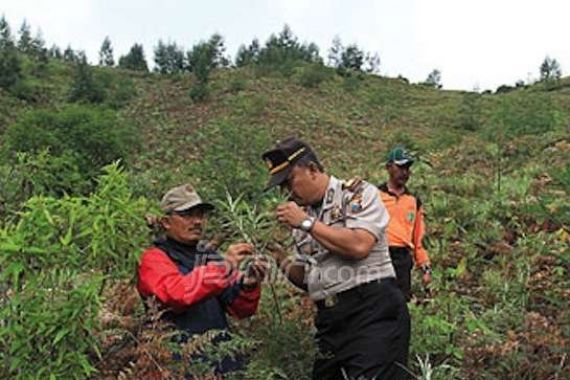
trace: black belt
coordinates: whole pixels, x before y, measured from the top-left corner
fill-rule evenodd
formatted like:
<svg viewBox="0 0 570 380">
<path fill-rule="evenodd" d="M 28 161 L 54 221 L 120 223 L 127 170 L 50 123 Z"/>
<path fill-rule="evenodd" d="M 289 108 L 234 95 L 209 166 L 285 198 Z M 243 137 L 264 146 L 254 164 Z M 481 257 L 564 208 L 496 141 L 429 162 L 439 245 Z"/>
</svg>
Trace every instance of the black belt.
<svg viewBox="0 0 570 380">
<path fill-rule="evenodd" d="M 324 299 L 316 301 L 315 303 L 318 309 L 324 309 L 331 308 L 346 300 L 354 298 L 363 295 L 367 291 L 371 289 L 380 284 L 391 283 L 395 283 L 395 279 L 392 277 L 388 277 L 377 280 L 374 280 L 354 287 L 344 291 L 331 295 L 325 297 Z"/>
</svg>

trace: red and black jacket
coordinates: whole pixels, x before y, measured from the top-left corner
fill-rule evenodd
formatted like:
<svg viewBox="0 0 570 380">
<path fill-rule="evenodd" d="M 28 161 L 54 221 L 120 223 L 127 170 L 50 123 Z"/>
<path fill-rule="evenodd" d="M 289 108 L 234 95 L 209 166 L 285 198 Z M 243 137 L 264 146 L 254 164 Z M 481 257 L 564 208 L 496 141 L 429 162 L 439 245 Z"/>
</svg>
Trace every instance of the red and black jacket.
<svg viewBox="0 0 570 380">
<path fill-rule="evenodd" d="M 200 334 L 212 329 L 225 330 L 228 326 L 225 312 L 237 318 L 245 318 L 255 313 L 260 299 L 260 286 L 248 290 L 243 287 L 241 280 L 242 275 L 229 269 L 220 255 L 215 251 L 209 251 L 199 246 L 191 246 L 169 239 L 155 241 L 154 246 L 145 251 L 141 258 L 138 270 L 138 290 L 143 298 L 154 296 L 169 310 L 162 317 L 171 321 L 181 330 L 191 335 Z"/>
</svg>

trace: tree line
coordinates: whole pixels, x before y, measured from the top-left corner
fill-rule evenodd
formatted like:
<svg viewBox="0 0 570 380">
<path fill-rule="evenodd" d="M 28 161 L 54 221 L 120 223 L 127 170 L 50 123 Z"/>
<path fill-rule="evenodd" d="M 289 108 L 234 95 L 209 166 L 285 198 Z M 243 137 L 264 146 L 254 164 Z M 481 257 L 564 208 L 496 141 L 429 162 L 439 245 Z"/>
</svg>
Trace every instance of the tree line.
<svg viewBox="0 0 570 380">
<path fill-rule="evenodd" d="M 335 68 L 337 73 L 342 76 L 349 76 L 355 73 L 379 73 L 381 60 L 378 53 L 367 52 L 355 43 L 344 45 L 339 37 L 335 37 L 329 50 L 326 63 L 321 55 L 319 47 L 314 43 L 301 42 L 286 24 L 279 33 L 271 35 L 263 45 L 256 37 L 248 44 L 241 44 L 233 61 L 227 53 L 223 37 L 219 34 L 214 34 L 208 39 L 199 42 L 187 50 L 176 42 L 159 40 L 153 51 L 153 71 L 162 74 L 194 73 L 198 82 L 198 87 L 205 87 L 211 70 L 222 67 L 234 67 L 255 66 L 280 72 L 287 75 L 291 73 L 293 68 L 302 64 L 324 65 Z M 4 16 L 0 19 L 0 88 L 8 89 L 16 84 L 22 76 L 20 53 L 34 59 L 40 72 L 50 59 L 56 59 L 75 64 L 88 64 L 85 52 L 68 46 L 63 50 L 54 44 L 48 49 L 40 31 L 33 37 L 30 25 L 25 20 L 18 31 L 18 38 L 12 34 L 10 26 Z M 104 67 L 117 67 L 123 69 L 145 72 L 150 71 L 143 45 L 135 42 L 126 54 L 120 55 L 117 61 L 111 40 L 108 36 L 102 42 L 98 56 L 98 65 Z M 559 81 L 563 73 L 557 60 L 546 56 L 539 68 L 540 81 L 549 84 Z M 429 87 L 442 88 L 442 72 L 434 68 L 420 84 Z M 506 92 L 526 84 L 522 81 L 517 81 L 515 87 L 505 85 L 498 87 L 497 92 Z"/>
</svg>

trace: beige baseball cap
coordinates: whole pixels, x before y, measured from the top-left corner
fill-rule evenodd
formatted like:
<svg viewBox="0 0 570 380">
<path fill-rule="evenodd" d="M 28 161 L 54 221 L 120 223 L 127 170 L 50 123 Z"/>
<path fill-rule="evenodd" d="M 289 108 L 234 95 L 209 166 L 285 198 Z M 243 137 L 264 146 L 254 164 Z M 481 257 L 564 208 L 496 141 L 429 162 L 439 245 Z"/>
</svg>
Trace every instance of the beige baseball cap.
<svg viewBox="0 0 570 380">
<path fill-rule="evenodd" d="M 213 205 L 207 202 L 204 202 L 193 187 L 191 184 L 185 184 L 173 188 L 168 191 L 161 200 L 160 207 L 166 214 L 170 214 L 174 212 L 181 212 L 192 208 L 199 207 L 203 208 L 209 211 L 214 209 Z"/>
</svg>

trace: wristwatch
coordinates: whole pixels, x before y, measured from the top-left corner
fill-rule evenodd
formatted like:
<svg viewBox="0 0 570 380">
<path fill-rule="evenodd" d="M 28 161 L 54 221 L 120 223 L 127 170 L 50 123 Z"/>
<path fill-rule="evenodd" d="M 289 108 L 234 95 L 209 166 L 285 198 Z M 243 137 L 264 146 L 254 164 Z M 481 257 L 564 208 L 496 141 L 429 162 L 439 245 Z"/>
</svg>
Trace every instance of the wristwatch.
<svg viewBox="0 0 570 380">
<path fill-rule="evenodd" d="M 312 229 L 316 221 L 316 218 L 311 216 L 309 216 L 304 220 L 302 221 L 298 227 L 300 229 L 303 231 L 308 232 Z"/>
<path fill-rule="evenodd" d="M 420 268 L 423 274 L 430 274 L 431 276 L 432 270 L 431 265 L 429 264 L 423 264 Z"/>
</svg>

